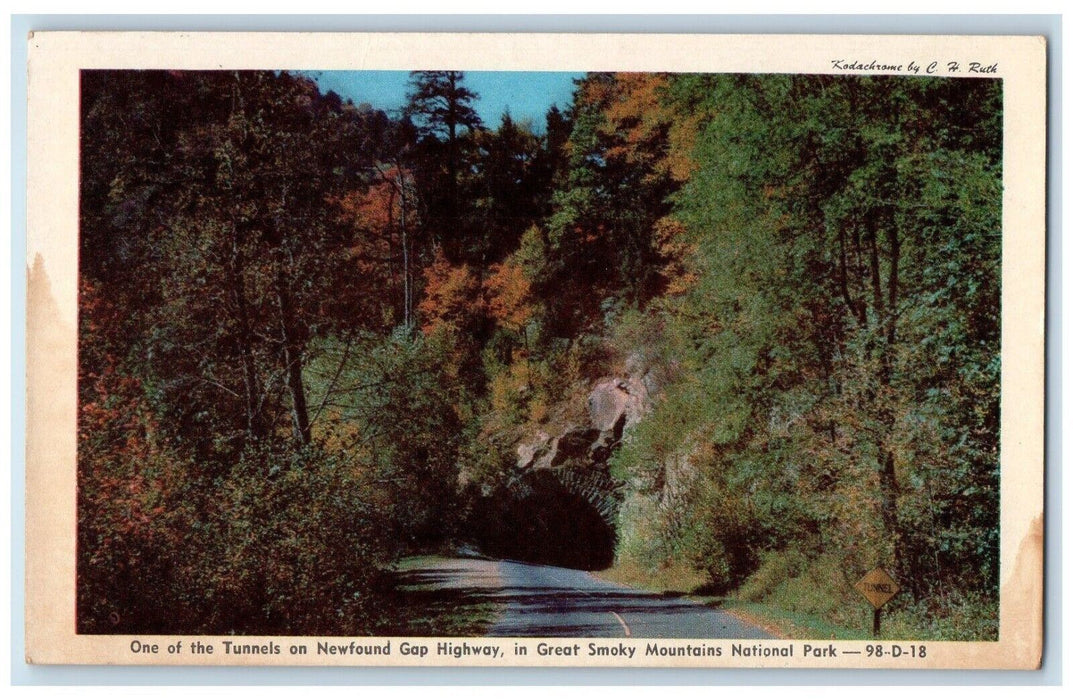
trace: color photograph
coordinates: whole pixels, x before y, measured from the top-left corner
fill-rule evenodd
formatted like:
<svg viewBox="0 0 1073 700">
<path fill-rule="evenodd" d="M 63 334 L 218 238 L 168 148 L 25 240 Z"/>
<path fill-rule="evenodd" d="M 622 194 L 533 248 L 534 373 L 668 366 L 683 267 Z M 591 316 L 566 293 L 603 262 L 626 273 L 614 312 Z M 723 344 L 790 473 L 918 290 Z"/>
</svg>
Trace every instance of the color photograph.
<svg viewBox="0 0 1073 700">
<path fill-rule="evenodd" d="M 486 72 L 85 71 L 82 89 L 79 318 L 78 625 L 82 633 L 760 638 L 866 638 L 873 635 L 871 605 L 853 584 L 880 565 L 902 590 L 887 606 L 883 636 L 981 641 L 997 638 L 1002 92 L 999 80 L 898 77 Z"/>
<path fill-rule="evenodd" d="M 27 646 L 37 663 L 360 665 L 986 668 L 1038 666 L 1042 639 L 1043 181 L 1039 44 L 1026 37 L 798 38 L 795 62 L 758 48 L 782 45 L 780 37 L 606 36 L 227 35 L 219 58 L 210 36 L 43 35 L 31 87 L 31 142 L 43 156 L 32 161 L 28 277 Z M 130 60 L 130 46 L 162 47 Z"/>
</svg>

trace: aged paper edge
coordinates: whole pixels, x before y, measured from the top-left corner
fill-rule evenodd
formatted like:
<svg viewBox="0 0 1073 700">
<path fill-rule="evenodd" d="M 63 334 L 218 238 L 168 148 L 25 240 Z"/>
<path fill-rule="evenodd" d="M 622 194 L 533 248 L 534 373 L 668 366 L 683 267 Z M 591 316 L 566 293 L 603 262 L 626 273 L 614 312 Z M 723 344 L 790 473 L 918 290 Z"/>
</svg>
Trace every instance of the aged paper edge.
<svg viewBox="0 0 1073 700">
<path fill-rule="evenodd" d="M 52 285 L 52 299 L 28 299 L 28 321 L 41 321 L 44 304 L 56 303 L 62 319 L 52 330 L 61 344 L 62 361 L 43 365 L 33 347 L 27 347 L 28 372 L 35 382 L 28 386 L 26 482 L 26 656 L 29 663 L 270 665 L 481 666 L 621 666 L 1026 669 L 1039 667 L 1042 650 L 1043 449 L 1046 96 L 1045 43 L 1042 37 L 805 35 L 355 34 L 80 32 L 39 32 L 29 36 L 28 215 L 27 265 L 40 255 Z M 1002 287 L 1001 508 L 1001 567 L 1000 638 L 998 642 L 928 642 L 928 657 L 911 661 L 855 658 L 838 660 L 717 657 L 697 659 L 650 659 L 627 663 L 605 659 L 555 659 L 507 656 L 497 664 L 438 656 L 434 661 L 399 655 L 351 659 L 311 656 L 216 656 L 193 661 L 190 656 L 138 655 L 131 651 L 129 635 L 93 636 L 74 634 L 78 145 L 78 77 L 80 69 L 101 68 L 396 70 L 427 69 L 494 70 L 599 70 L 843 74 L 831 67 L 831 58 L 872 58 L 893 63 L 970 60 L 997 62 L 1004 85 L 1004 170 Z M 272 637 L 281 647 L 330 639 Z M 200 637 L 139 637 L 165 645 Z M 393 651 L 404 641 L 434 645 L 443 639 L 393 640 Z M 866 642 L 839 642 L 841 649 L 863 649 Z M 555 639 L 554 644 L 587 643 L 589 639 Z M 694 640 L 728 647 L 733 640 Z M 541 641 L 496 639 L 509 651 L 514 641 Z M 800 648 L 811 640 L 785 640 Z"/>
</svg>

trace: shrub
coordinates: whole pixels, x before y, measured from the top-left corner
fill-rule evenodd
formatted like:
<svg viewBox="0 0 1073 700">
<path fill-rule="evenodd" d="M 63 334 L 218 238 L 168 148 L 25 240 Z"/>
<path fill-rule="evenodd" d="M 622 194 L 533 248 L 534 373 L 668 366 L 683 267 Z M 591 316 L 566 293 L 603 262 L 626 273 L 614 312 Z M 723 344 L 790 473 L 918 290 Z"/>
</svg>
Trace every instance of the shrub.
<svg viewBox="0 0 1073 700">
<path fill-rule="evenodd" d="M 84 403 L 81 418 L 83 433 L 79 452 L 78 549 L 78 631 L 83 634 L 133 633 L 358 634 L 370 629 L 377 619 L 375 598 L 381 569 L 392 557 L 383 504 L 377 502 L 377 490 L 359 467 L 315 447 L 293 456 L 262 446 L 249 447 L 231 471 L 210 479 L 158 443 L 151 417 L 133 396 L 138 386 L 112 378 L 102 400 Z"/>
</svg>

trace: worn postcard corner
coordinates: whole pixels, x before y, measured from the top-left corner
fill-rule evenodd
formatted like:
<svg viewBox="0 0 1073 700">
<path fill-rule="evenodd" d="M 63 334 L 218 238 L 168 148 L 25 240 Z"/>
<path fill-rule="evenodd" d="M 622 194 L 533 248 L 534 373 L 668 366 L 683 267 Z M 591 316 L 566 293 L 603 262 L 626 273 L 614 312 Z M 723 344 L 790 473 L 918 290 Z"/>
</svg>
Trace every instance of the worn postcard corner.
<svg viewBox="0 0 1073 700">
<path fill-rule="evenodd" d="M 970 669 L 1039 668 L 1043 637 L 1045 41 L 1015 36 L 848 36 L 69 33 L 29 33 L 26 549 L 26 660 L 32 664 L 700 667 Z"/>
</svg>

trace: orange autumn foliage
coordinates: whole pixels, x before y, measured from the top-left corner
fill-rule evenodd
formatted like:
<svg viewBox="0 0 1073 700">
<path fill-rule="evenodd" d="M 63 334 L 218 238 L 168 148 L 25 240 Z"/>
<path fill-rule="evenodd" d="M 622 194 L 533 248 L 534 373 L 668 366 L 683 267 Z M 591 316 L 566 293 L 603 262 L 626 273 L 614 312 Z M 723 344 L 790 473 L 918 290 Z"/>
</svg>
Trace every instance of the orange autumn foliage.
<svg viewBox="0 0 1073 700">
<path fill-rule="evenodd" d="M 677 182 L 685 182 L 697 166 L 691 155 L 701 115 L 690 115 L 685 118 L 666 102 L 664 93 L 669 84 L 669 75 L 656 73 L 624 73 L 614 73 L 614 82 L 609 94 L 601 94 L 600 98 L 607 105 L 604 111 L 606 121 L 600 132 L 613 141 L 606 154 L 609 160 L 620 159 L 633 166 L 648 167 L 651 171 L 650 177 L 669 177 Z M 608 86 L 592 82 L 593 88 L 608 93 Z M 665 139 L 666 147 L 660 145 Z"/>
<path fill-rule="evenodd" d="M 656 248 L 663 262 L 662 275 L 668 281 L 664 294 L 668 296 L 677 296 L 685 293 L 697 282 L 698 274 L 695 258 L 696 244 L 688 241 L 685 225 L 670 215 L 660 219 L 655 223 L 653 232 Z"/>
<path fill-rule="evenodd" d="M 497 324 L 514 331 L 521 331 L 532 317 L 534 312 L 531 297 L 531 284 L 522 267 L 509 261 L 491 266 L 491 274 L 484 282 L 488 311 Z"/>
<path fill-rule="evenodd" d="M 447 260 L 442 251 L 438 251 L 432 263 L 425 271 L 426 284 L 424 297 L 418 306 L 418 310 L 423 320 L 422 329 L 426 334 L 430 334 L 443 327 L 465 330 L 472 327 L 483 311 L 480 292 L 480 283 L 477 276 L 469 265 L 453 265 Z"/>
</svg>

